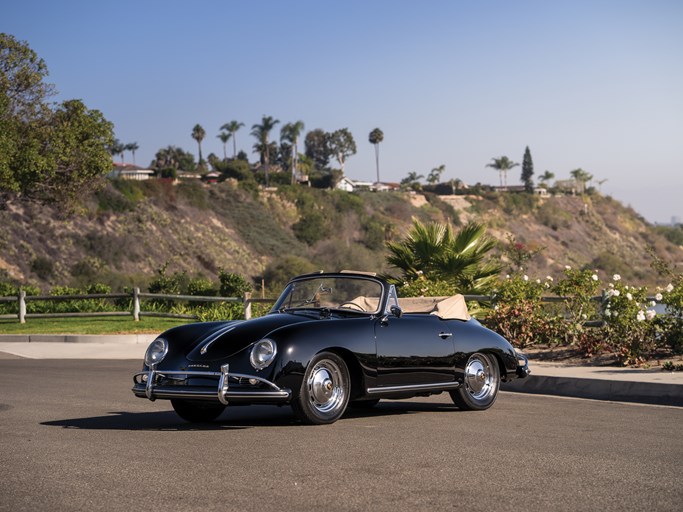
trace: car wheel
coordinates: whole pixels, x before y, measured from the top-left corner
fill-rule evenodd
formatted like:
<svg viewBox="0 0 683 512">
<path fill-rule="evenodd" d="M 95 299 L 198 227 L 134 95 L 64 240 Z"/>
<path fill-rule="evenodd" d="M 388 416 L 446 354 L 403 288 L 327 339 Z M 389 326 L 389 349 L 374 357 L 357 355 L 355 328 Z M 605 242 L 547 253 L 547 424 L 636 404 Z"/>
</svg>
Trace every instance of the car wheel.
<svg viewBox="0 0 683 512">
<path fill-rule="evenodd" d="M 495 356 L 479 353 L 474 353 L 469 358 L 465 367 L 464 378 L 463 385 L 459 388 L 449 392 L 454 403 L 462 410 L 484 410 L 489 408 L 496 400 L 500 384 L 500 376 L 499 367 Z"/>
<path fill-rule="evenodd" d="M 343 359 L 332 353 L 324 352 L 315 356 L 309 364 L 304 376 L 299 395 L 292 403 L 292 407 L 297 417 L 304 422 L 314 424 L 327 424 L 332 423 L 342 416 L 346 409 L 348 403 L 350 390 L 350 381 L 348 369 Z"/>
<path fill-rule="evenodd" d="M 172 399 L 171 403 L 176 413 L 183 419 L 192 423 L 197 423 L 210 422 L 218 418 L 225 409 L 224 405 L 207 402 L 207 403 L 177 399 Z"/>
<path fill-rule="evenodd" d="M 349 407 L 357 409 L 370 409 L 375 407 L 379 403 L 380 399 L 374 399 L 370 400 L 363 400 L 353 401 L 349 402 Z"/>
</svg>

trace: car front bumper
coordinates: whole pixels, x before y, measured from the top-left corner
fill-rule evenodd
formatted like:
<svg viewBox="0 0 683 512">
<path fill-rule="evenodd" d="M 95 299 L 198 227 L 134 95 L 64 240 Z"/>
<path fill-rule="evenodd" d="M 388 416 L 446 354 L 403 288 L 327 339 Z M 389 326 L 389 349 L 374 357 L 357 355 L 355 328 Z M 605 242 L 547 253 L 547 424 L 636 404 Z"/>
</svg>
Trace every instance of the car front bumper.
<svg viewBox="0 0 683 512">
<path fill-rule="evenodd" d="M 291 390 L 279 387 L 270 381 L 255 376 L 229 372 L 229 364 L 224 364 L 219 372 L 197 371 L 176 371 L 158 370 L 153 366 L 146 371 L 137 373 L 133 376 L 134 384 L 132 391 L 138 398 L 147 398 L 153 401 L 157 399 L 174 399 L 214 400 L 226 405 L 232 402 L 245 403 L 286 403 L 290 401 L 291 395 Z M 207 381 L 216 381 L 216 385 L 193 385 L 191 381 L 198 380 Z M 237 382 L 237 387 L 230 386 L 230 379 Z"/>
</svg>

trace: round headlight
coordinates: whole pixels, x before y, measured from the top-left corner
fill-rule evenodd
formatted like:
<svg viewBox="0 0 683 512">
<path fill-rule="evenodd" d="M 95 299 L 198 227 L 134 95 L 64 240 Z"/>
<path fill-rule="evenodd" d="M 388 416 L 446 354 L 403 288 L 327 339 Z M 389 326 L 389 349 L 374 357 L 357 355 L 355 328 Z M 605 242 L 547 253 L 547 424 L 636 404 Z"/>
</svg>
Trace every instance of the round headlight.
<svg viewBox="0 0 683 512">
<path fill-rule="evenodd" d="M 258 370 L 266 368 L 274 359 L 277 351 L 275 342 L 269 339 L 262 339 L 253 345 L 250 356 L 250 361 L 253 367 Z"/>
<path fill-rule="evenodd" d="M 146 365 L 149 366 L 155 365 L 161 362 L 167 354 L 168 350 L 168 342 L 163 338 L 157 338 L 150 344 L 146 352 L 144 360 Z"/>
</svg>

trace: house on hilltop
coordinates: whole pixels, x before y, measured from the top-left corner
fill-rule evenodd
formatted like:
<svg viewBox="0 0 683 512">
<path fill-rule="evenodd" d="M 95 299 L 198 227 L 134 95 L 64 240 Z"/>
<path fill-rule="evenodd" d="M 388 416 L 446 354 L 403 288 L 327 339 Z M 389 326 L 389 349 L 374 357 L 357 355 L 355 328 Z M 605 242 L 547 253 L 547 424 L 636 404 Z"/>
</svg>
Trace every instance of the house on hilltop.
<svg viewBox="0 0 683 512">
<path fill-rule="evenodd" d="M 139 181 L 143 181 L 152 178 L 155 173 L 155 171 L 137 166 L 137 165 L 121 163 L 122 164 L 113 164 L 113 170 L 106 176 L 111 179 L 119 179 Z"/>
</svg>

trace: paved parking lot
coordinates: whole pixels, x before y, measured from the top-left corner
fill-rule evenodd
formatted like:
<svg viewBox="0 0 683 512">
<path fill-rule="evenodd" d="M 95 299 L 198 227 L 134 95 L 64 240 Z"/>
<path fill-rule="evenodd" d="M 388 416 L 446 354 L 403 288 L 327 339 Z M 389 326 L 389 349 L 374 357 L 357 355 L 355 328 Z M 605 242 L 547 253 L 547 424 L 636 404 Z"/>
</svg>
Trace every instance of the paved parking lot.
<svg viewBox="0 0 683 512">
<path fill-rule="evenodd" d="M 329 427 L 298 425 L 288 407 L 236 407 L 228 410 L 214 425 L 192 426 L 177 418 L 166 401 L 151 402 L 132 397 L 130 375 L 141 367 L 139 361 L 29 360 L 0 359 L 0 510 L 240 510 L 490 510 L 680 510 L 683 494 L 680 472 L 683 455 L 683 409 L 504 393 L 491 410 L 481 413 L 459 412 L 445 396 L 381 403 L 375 411 L 349 414 Z"/>
</svg>

